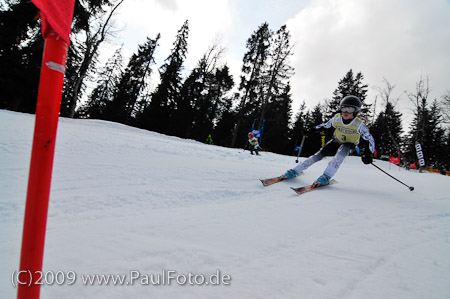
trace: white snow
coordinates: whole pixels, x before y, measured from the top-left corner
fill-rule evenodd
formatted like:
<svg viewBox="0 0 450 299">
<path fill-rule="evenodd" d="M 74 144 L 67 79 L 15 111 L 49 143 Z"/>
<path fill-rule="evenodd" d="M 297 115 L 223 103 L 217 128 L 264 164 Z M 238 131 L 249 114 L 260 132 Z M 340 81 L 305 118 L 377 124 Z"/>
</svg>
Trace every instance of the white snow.
<svg viewBox="0 0 450 299">
<path fill-rule="evenodd" d="M 41 288 L 41 298 L 314 298 L 377 299 L 381 298 L 412 299 L 437 299 L 450 298 L 450 178 L 437 174 L 410 172 L 377 160 L 375 164 L 416 189 L 412 192 L 371 165 L 364 165 L 358 157 L 348 157 L 335 177 L 338 184 L 297 196 L 289 187 L 309 184 L 323 171 L 329 158 L 314 165 L 298 178 L 264 188 L 258 179 L 278 175 L 295 165 L 295 157 L 263 152 L 261 156 L 252 156 L 246 151 L 207 145 L 108 122 L 92 120 L 75 120 L 61 118 L 59 123 L 47 228 L 44 267 L 46 273 L 75 273 L 78 279 L 72 285 L 46 285 Z M 18 270 L 29 163 L 35 116 L 0 110 L 0 280 L 1 298 L 15 298 L 18 289 L 12 285 L 13 272 Z M 132 285 L 84 285 L 81 276 L 91 274 L 131 275 L 132 270 L 144 277 L 175 271 L 179 278 L 202 274 L 207 278 L 218 271 L 223 278 L 232 277 L 228 285 L 178 285 L 174 279 L 170 285 L 146 285 L 139 279 Z"/>
</svg>

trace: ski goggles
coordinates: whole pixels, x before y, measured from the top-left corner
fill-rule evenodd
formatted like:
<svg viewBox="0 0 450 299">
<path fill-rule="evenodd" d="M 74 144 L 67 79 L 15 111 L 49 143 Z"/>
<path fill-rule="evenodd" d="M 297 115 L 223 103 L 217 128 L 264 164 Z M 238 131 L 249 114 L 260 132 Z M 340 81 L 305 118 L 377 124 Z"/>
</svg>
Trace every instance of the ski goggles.
<svg viewBox="0 0 450 299">
<path fill-rule="evenodd" d="M 341 110 L 341 112 L 346 113 L 354 113 L 356 110 L 356 108 L 352 107 L 342 107 Z"/>
</svg>

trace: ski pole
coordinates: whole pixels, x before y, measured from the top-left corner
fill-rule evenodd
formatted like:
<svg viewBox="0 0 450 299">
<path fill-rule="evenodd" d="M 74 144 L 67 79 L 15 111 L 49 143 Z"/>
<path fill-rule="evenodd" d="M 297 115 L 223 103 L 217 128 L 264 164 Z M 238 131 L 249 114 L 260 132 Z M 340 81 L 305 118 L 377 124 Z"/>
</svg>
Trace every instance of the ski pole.
<svg viewBox="0 0 450 299">
<path fill-rule="evenodd" d="M 409 188 L 410 191 L 413 191 L 414 189 L 414 187 L 413 186 L 409 186 L 404 183 L 391 175 L 386 172 L 374 164 L 373 165 L 373 161 L 371 164 L 378 169 L 392 178 Z"/>
<path fill-rule="evenodd" d="M 242 152 L 240 153 L 244 153 L 247 148 L 248 144 L 248 140 L 247 140 Z"/>
<path fill-rule="evenodd" d="M 298 160 L 298 159 L 301 153 L 305 139 L 307 136 L 308 135 L 303 135 L 299 151 L 298 150 L 297 160 L 296 158 L 296 163 L 300 162 Z"/>
</svg>

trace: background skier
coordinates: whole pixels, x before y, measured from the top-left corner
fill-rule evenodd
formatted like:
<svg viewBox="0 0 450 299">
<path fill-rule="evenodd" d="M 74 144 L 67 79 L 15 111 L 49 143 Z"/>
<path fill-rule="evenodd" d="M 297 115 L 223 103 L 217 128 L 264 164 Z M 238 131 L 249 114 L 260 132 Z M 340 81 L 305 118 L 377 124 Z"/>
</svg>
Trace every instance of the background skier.
<svg viewBox="0 0 450 299">
<path fill-rule="evenodd" d="M 259 150 L 262 148 L 259 146 L 259 142 L 258 140 L 251 131 L 250 133 L 249 131 L 248 136 L 248 141 L 246 147 L 250 148 L 249 149 L 251 154 L 253 155 L 253 151 L 255 151 L 256 155 L 259 155 Z"/>
</svg>

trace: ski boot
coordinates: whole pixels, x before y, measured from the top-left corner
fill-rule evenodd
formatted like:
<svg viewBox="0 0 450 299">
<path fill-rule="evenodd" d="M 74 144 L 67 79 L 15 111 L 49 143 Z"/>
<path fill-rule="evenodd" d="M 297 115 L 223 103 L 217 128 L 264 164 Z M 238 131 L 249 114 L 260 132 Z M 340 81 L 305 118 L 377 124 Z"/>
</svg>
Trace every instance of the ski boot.
<svg viewBox="0 0 450 299">
<path fill-rule="evenodd" d="M 314 181 L 312 185 L 316 187 L 319 186 L 328 185 L 331 178 L 331 177 L 325 174 L 322 175 Z"/>
<path fill-rule="evenodd" d="M 284 174 L 286 178 L 290 179 L 295 177 L 299 175 L 299 174 L 296 170 L 292 169 L 288 170 L 287 170 L 285 174 Z"/>
</svg>

